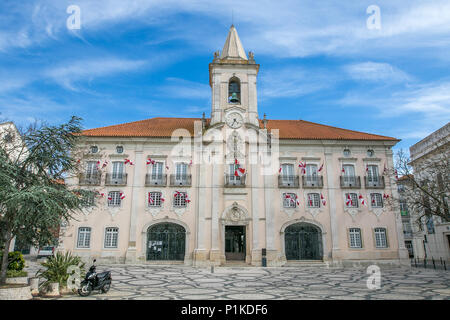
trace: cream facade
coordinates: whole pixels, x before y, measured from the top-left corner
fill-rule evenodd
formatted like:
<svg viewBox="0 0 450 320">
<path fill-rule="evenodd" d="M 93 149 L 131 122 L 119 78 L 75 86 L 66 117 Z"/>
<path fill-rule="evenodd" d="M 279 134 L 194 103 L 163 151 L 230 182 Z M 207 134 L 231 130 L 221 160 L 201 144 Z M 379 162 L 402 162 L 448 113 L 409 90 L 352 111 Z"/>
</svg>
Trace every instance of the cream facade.
<svg viewBox="0 0 450 320">
<path fill-rule="evenodd" d="M 97 205 L 88 207 L 67 225 L 63 226 L 59 250 L 68 250 L 84 257 L 114 262 L 177 263 L 198 266 L 222 265 L 234 260 L 255 266 L 280 266 L 290 262 L 321 261 L 329 265 L 410 264 L 405 246 L 400 213 L 390 207 L 386 197 L 396 198 L 397 188 L 391 173 L 393 165 L 392 148 L 399 140 L 299 121 L 258 119 L 257 78 L 259 68 L 252 53 L 246 55 L 236 31 L 232 25 L 222 52 L 216 52 L 209 67 L 212 96 L 211 118 L 185 119 L 155 118 L 136 123 L 86 130 L 82 145 L 89 150 L 79 161 L 84 173 L 65 182 L 72 186 L 81 186 L 98 191 Z"/>
</svg>

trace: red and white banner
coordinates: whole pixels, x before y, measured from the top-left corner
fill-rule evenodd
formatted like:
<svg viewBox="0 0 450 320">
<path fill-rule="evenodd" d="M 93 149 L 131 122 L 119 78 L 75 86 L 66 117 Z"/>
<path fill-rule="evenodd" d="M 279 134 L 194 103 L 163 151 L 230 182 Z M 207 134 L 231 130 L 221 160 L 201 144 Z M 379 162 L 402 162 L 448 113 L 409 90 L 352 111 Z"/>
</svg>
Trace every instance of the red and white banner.
<svg viewBox="0 0 450 320">
<path fill-rule="evenodd" d="M 125 159 L 124 164 L 127 165 L 125 164 L 134 165 L 132 161 L 128 159 Z"/>
<path fill-rule="evenodd" d="M 318 172 L 321 172 L 323 170 L 324 164 L 325 163 L 322 163 L 318 170 Z"/>
<path fill-rule="evenodd" d="M 323 206 L 326 206 L 326 201 L 322 193 L 321 194 L 320 196 Z"/>
<path fill-rule="evenodd" d="M 235 171 L 234 176 L 238 177 L 242 177 L 245 173 L 245 169 L 241 168 L 238 160 L 236 158 L 235 160 Z"/>
<path fill-rule="evenodd" d="M 302 175 L 306 174 L 306 162 L 304 163 L 300 161 L 299 165 L 298 166 L 300 169 L 301 167 L 301 174 L 304 174 Z"/>
<path fill-rule="evenodd" d="M 360 193 L 359 198 L 361 205 L 367 206 L 366 202 L 362 195 Z"/>
<path fill-rule="evenodd" d="M 155 164 L 155 160 L 153 160 L 150 158 L 148 158 L 146 162 L 147 165 L 151 164 L 154 165 Z"/>
</svg>

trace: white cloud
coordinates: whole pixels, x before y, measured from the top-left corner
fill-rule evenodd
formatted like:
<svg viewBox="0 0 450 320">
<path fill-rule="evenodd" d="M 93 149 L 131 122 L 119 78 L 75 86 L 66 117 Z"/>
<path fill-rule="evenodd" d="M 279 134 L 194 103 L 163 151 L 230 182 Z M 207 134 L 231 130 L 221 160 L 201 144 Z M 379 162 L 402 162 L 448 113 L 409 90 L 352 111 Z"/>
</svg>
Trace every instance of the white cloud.
<svg viewBox="0 0 450 320">
<path fill-rule="evenodd" d="M 344 71 L 352 78 L 358 80 L 377 81 L 400 82 L 413 80 L 411 76 L 399 69 L 387 63 L 367 62 L 363 62 L 361 63 L 357 63 L 351 64 L 344 66 Z"/>
<path fill-rule="evenodd" d="M 186 80 L 177 78 L 167 78 L 165 84 L 161 86 L 156 88 L 157 92 L 169 98 L 199 99 L 205 100 L 210 99 L 211 94 L 211 90 L 209 86 L 205 84 Z"/>
<path fill-rule="evenodd" d="M 104 59 L 85 60 L 72 62 L 68 62 L 64 65 L 48 69 L 49 70 L 44 71 L 44 76 L 53 80 L 62 86 L 70 90 L 76 91 L 79 90 L 75 87 L 75 83 L 79 81 L 89 81 L 96 78 L 105 76 L 116 73 L 128 71 L 134 71 L 139 69 L 145 65 L 147 61 L 141 60 L 132 60 L 113 58 L 102 58 Z"/>
</svg>

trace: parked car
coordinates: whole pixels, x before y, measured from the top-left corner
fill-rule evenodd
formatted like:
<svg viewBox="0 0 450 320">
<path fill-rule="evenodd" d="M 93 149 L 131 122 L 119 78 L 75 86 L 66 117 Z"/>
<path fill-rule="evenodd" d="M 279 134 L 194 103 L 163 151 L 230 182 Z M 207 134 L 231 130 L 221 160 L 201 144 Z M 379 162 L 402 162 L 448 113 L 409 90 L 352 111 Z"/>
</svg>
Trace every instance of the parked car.
<svg viewBox="0 0 450 320">
<path fill-rule="evenodd" d="M 37 258 L 48 257 L 54 255 L 55 247 L 53 246 L 44 246 L 46 247 L 41 247 L 38 251 L 38 253 Z"/>
</svg>

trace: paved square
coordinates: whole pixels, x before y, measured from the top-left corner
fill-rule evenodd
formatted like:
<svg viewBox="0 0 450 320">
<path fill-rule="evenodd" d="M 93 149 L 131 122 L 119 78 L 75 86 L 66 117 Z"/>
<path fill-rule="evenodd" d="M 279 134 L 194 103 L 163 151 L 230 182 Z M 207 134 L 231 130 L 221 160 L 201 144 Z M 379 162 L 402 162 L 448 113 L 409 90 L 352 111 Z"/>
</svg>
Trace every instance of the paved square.
<svg viewBox="0 0 450 320">
<path fill-rule="evenodd" d="M 261 268 L 255 267 L 216 267 L 213 274 L 210 268 L 197 268 L 182 266 L 124 265 L 101 265 L 97 267 L 98 272 L 106 270 L 112 271 L 112 288 L 106 295 L 94 291 L 91 296 L 84 298 L 74 295 L 64 296 L 60 299 L 141 299 L 197 299 L 201 300 L 218 299 L 256 299 L 260 300 L 269 299 L 371 299 L 375 300 L 386 299 L 438 299 L 450 300 L 450 271 L 440 271 L 420 269 L 395 269 L 381 270 L 381 288 L 373 290 L 367 289 L 366 282 L 369 276 L 364 269 L 349 269 L 298 267 Z M 32 276 L 39 266 L 28 261 L 29 276 Z"/>
</svg>

